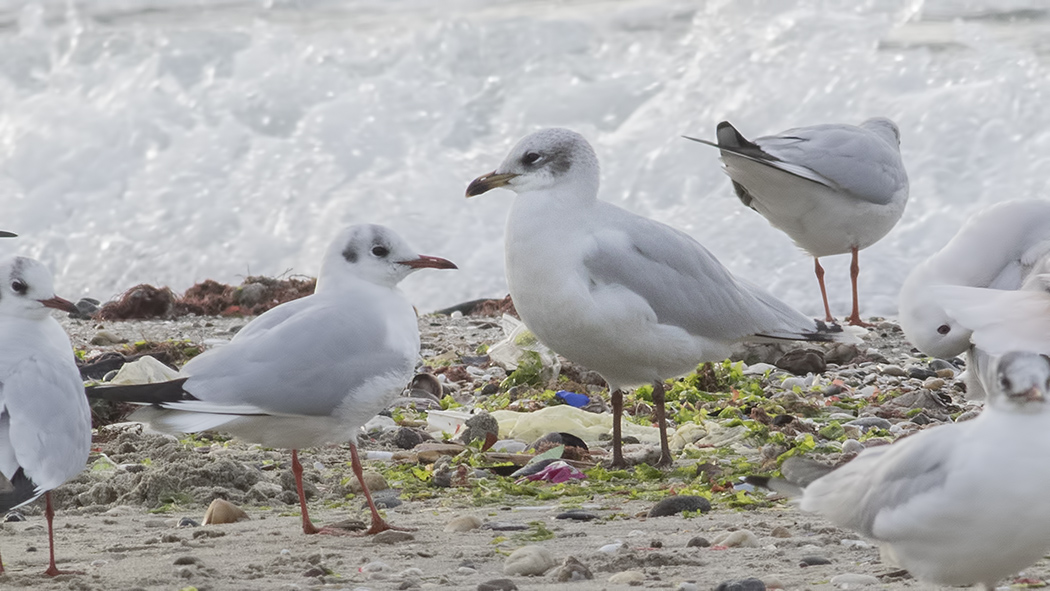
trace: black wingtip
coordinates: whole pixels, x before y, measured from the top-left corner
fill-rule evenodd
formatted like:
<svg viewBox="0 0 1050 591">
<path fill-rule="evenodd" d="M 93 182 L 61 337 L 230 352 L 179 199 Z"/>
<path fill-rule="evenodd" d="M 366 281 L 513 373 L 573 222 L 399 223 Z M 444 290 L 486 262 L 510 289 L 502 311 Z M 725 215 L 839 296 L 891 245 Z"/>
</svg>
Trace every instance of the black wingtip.
<svg viewBox="0 0 1050 591">
<path fill-rule="evenodd" d="M 4 483 L 4 478 L 0 477 L 0 514 L 5 513 L 10 510 L 33 500 L 40 495 L 43 491 L 37 491 L 37 485 L 31 480 L 25 476 L 23 468 L 19 467 L 12 477 Z"/>
<path fill-rule="evenodd" d="M 4 237 L 9 238 L 17 237 L 18 235 L 12 232 L 0 230 L 0 237 Z"/>
<path fill-rule="evenodd" d="M 87 386 L 85 390 L 89 398 L 120 402 L 124 402 L 140 404 L 156 404 L 169 403 L 190 400 L 198 400 L 182 388 L 188 378 L 180 378 L 178 379 L 164 382 L 144 384 L 122 385 L 101 385 Z"/>
</svg>

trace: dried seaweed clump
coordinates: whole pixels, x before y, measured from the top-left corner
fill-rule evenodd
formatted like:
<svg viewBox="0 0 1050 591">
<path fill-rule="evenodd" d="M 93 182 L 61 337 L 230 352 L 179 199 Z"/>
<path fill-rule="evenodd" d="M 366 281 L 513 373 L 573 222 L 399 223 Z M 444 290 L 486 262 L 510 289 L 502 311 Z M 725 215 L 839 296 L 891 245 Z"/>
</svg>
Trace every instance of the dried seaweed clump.
<svg viewBox="0 0 1050 591">
<path fill-rule="evenodd" d="M 455 312 L 459 312 L 467 316 L 478 316 L 499 317 L 504 314 L 508 314 L 520 318 L 515 308 L 510 294 L 501 299 L 481 299 L 469 301 L 436 311 L 436 314 L 450 315 Z"/>
<path fill-rule="evenodd" d="M 144 284 L 133 287 L 115 300 L 107 303 L 100 310 L 97 317 L 104 320 L 115 320 L 177 317 L 192 314 L 203 316 L 229 316 L 258 315 L 280 304 L 310 295 L 315 291 L 316 279 L 306 277 L 281 279 L 256 276 L 249 276 L 238 288 L 211 280 L 206 280 L 189 288 L 181 298 L 177 298 L 169 288 L 159 288 Z"/>
</svg>

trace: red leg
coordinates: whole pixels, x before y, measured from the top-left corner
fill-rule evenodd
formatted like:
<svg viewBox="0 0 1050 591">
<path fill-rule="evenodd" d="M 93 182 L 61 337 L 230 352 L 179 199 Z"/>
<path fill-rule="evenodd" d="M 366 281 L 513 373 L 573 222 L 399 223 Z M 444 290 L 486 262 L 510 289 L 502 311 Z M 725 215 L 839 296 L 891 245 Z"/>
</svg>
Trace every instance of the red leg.
<svg viewBox="0 0 1050 591">
<path fill-rule="evenodd" d="M 815 272 L 818 282 L 826 315 L 826 322 L 833 322 L 835 318 L 831 315 L 824 279 L 825 272 L 819 262 L 818 258 L 814 257 L 815 268 Z"/>
<path fill-rule="evenodd" d="M 303 469 L 298 457 L 297 450 L 292 449 L 292 468 L 301 509 L 302 526 L 304 534 L 315 534 L 321 531 L 313 525 L 309 518 L 302 479 Z"/>
<path fill-rule="evenodd" d="M 371 527 L 365 531 L 363 535 L 371 535 L 379 533 L 386 530 L 393 529 L 404 531 L 414 531 L 414 528 L 407 528 L 391 526 L 381 516 L 365 483 L 362 466 L 359 457 L 355 442 L 349 442 L 351 454 L 352 468 L 361 486 L 364 495 L 371 511 Z"/>
<path fill-rule="evenodd" d="M 653 385 L 653 398 L 655 409 L 655 417 L 658 424 L 660 435 L 661 457 L 657 464 L 660 467 L 669 467 L 673 462 L 669 448 L 667 433 L 665 402 L 665 386 L 662 381 L 656 380 Z"/>
<path fill-rule="evenodd" d="M 611 400 L 613 411 L 613 460 L 611 466 L 614 468 L 625 468 L 626 464 L 623 458 L 622 452 L 621 425 L 623 410 L 623 393 L 621 389 L 617 389 L 611 393 Z"/>
<path fill-rule="evenodd" d="M 0 575 L 4 574 L 4 569 L 2 561 L 2 558 L 0 558 Z"/>
<path fill-rule="evenodd" d="M 851 249 L 852 256 L 851 271 L 852 297 L 853 301 L 851 314 L 848 320 L 849 324 L 855 326 L 860 326 L 869 327 L 874 325 L 862 321 L 859 312 L 859 302 L 857 282 L 859 274 L 859 270 L 858 249 L 855 247 Z"/>
<path fill-rule="evenodd" d="M 48 529 L 49 551 L 49 568 L 43 573 L 48 576 L 55 576 L 65 574 L 84 574 L 77 571 L 62 571 L 57 568 L 55 561 L 53 526 L 53 520 L 54 512 L 50 492 L 45 492 L 45 513 Z"/>
</svg>

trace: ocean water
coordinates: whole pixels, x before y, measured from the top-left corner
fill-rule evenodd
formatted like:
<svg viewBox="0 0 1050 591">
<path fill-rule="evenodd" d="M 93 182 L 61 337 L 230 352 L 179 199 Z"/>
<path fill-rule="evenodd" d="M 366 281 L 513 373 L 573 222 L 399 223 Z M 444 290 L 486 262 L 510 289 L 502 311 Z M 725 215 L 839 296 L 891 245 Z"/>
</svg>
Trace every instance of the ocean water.
<svg viewBox="0 0 1050 591">
<path fill-rule="evenodd" d="M 246 274 L 316 274 L 320 255 L 338 227 L 357 222 L 387 223 L 409 237 L 421 252 L 457 261 L 460 272 L 420 272 L 403 284 L 421 310 L 504 293 L 502 231 L 512 193 L 499 190 L 468 201 L 462 196 L 469 180 L 494 168 L 518 138 L 543 126 L 565 126 L 583 133 L 595 146 L 603 165 L 603 199 L 689 231 L 735 273 L 757 281 L 810 315 L 822 312 L 810 258 L 736 199 L 712 149 L 679 138 L 683 134 L 712 137 L 716 123 L 727 118 L 747 135 L 762 135 L 795 126 L 889 116 L 899 123 L 912 192 L 904 218 L 886 238 L 861 254 L 862 314 L 893 315 L 899 286 L 913 265 L 943 245 L 973 212 L 1004 199 L 1050 196 L 1050 13 L 1046 0 L 890 0 L 531 1 L 313 0 L 263 2 L 186 0 L 0 0 L 0 227 L 22 237 L 0 241 L 0 254 L 22 253 L 50 264 L 62 295 L 108 298 L 141 281 L 183 290 L 203 278 L 236 283 Z M 849 311 L 848 255 L 824 259 L 833 311 Z"/>
</svg>

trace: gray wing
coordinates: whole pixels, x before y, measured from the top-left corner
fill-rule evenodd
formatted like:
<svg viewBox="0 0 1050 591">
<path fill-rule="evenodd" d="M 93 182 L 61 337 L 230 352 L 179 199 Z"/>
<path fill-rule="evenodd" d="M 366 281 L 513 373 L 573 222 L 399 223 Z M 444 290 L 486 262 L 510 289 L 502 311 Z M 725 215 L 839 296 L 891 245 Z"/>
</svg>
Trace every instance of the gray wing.
<svg viewBox="0 0 1050 591">
<path fill-rule="evenodd" d="M 682 327 L 690 333 L 729 342 L 756 335 L 777 338 L 803 339 L 816 334 L 817 326 L 815 322 L 755 285 L 737 279 L 704 247 L 686 234 L 653 220 L 635 215 L 611 205 L 599 203 L 606 208 L 601 219 L 610 221 L 594 232 L 595 242 L 583 262 L 592 283 L 619 285 L 641 296 L 652 309 L 660 323 Z"/>
<path fill-rule="evenodd" d="M 873 132 L 861 127 L 838 124 L 827 124 L 789 130 L 777 135 L 758 138 L 753 143 L 777 162 L 779 167 L 798 176 L 819 181 L 854 198 L 881 205 L 890 203 L 899 192 L 907 187 L 907 178 L 898 147 L 891 145 Z"/>
<path fill-rule="evenodd" d="M 58 486 L 81 471 L 85 466 L 90 446 L 91 418 L 81 379 L 70 351 L 67 359 L 55 360 L 42 351 L 6 367 L 0 378 L 0 472 L 11 481 L 20 468 L 33 486 L 31 496 L 20 500 L 20 504 Z"/>
<path fill-rule="evenodd" d="M 254 322 L 266 319 L 265 330 L 257 330 L 222 347 L 211 350 L 194 359 L 183 368 L 182 374 L 189 377 L 183 389 L 204 401 L 233 408 L 248 406 L 273 414 L 325 416 L 330 414 L 346 401 L 348 395 L 371 380 L 395 372 L 405 374 L 405 383 L 410 377 L 416 352 L 399 351 L 387 345 L 387 328 L 379 313 L 371 313 L 336 297 L 296 306 L 292 315 L 281 314 L 280 322 L 269 322 L 268 312 Z M 207 411 L 204 405 L 187 405 L 188 410 Z"/>
<path fill-rule="evenodd" d="M 949 475 L 949 465 L 960 434 L 959 428 L 942 428 L 922 432 L 896 444 L 867 449 L 852 461 L 810 484 L 805 490 L 801 503 L 802 509 L 819 513 L 838 525 L 854 530 L 874 539 L 891 539 L 899 526 L 907 527 L 909 512 L 922 513 L 925 505 L 939 503 L 942 489 Z M 886 519 L 890 511 L 898 512 L 896 518 Z"/>
</svg>

